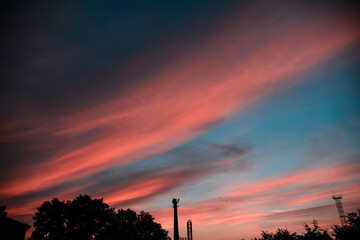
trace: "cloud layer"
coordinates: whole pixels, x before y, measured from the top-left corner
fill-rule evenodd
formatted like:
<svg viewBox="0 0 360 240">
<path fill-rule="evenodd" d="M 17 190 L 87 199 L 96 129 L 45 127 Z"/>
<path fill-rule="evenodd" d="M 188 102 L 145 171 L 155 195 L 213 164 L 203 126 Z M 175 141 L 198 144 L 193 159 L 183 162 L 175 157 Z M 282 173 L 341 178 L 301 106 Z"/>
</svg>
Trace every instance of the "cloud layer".
<svg viewBox="0 0 360 240">
<path fill-rule="evenodd" d="M 206 8 L 199 4 L 178 6 L 166 5 L 156 7 L 131 5 L 110 7 L 42 4 L 30 6 L 25 3 L 14 6 L 10 4 L 6 6 L 1 31 L 6 36 L 0 46 L 3 52 L 1 73 L 5 80 L 4 88 L 1 92 L 0 146 L 1 150 L 0 189 L 0 201 L 8 206 L 10 215 L 31 215 L 40 203 L 54 196 L 69 199 L 82 192 L 97 197 L 104 197 L 106 202 L 117 207 L 131 206 L 151 210 L 163 225 L 170 229 L 170 209 L 161 209 L 162 197 L 181 192 L 202 196 L 201 200 L 193 196 L 193 202 L 182 206 L 182 214 L 191 217 L 200 227 L 201 237 L 206 238 L 206 226 L 216 224 L 237 227 L 250 222 L 263 222 L 263 227 L 275 227 L 274 220 L 295 217 L 301 220 L 317 207 L 320 212 L 330 207 L 327 201 L 329 184 L 340 185 L 351 206 L 359 203 L 359 191 L 351 190 L 359 184 L 356 173 L 360 170 L 356 160 L 341 159 L 346 163 L 328 163 L 316 169 L 300 169 L 281 176 L 271 176 L 267 179 L 252 177 L 240 185 L 234 176 L 257 170 L 258 159 L 252 143 L 246 141 L 198 140 L 204 135 L 225 124 L 229 118 L 249 108 L 256 102 L 294 86 L 303 84 L 303 80 L 293 81 L 299 76 L 309 75 L 318 66 L 353 48 L 359 40 L 358 18 L 347 4 L 336 4 L 307 6 L 297 3 L 276 1 L 269 3 L 210 4 Z M 218 189 L 222 196 L 210 196 Z M 267 212 L 269 206 L 275 211 Z M 149 202 L 157 206 L 150 208 Z"/>
</svg>

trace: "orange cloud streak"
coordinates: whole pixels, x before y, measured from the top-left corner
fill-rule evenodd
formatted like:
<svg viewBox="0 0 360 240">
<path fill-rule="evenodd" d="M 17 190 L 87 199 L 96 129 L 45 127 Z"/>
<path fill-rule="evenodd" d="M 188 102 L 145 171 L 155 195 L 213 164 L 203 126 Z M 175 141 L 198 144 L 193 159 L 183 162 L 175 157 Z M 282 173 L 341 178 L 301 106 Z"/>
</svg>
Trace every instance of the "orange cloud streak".
<svg viewBox="0 0 360 240">
<path fill-rule="evenodd" d="M 90 109 L 59 120 L 59 126 L 53 132 L 54 136 L 77 135 L 92 129 L 110 127 L 112 131 L 101 139 L 72 151 L 43 161 L 35 166 L 29 165 L 19 169 L 17 174 L 24 177 L 9 180 L 6 186 L 1 187 L 0 195 L 13 196 L 53 186 L 66 181 L 78 179 L 109 167 L 143 159 L 155 153 L 166 151 L 192 138 L 205 131 L 207 126 L 221 119 L 272 90 L 273 84 L 310 67 L 336 53 L 358 37 L 358 31 L 350 24 L 345 26 L 336 20 L 329 22 L 317 19 L 319 21 L 294 27 L 290 29 L 279 29 L 260 46 L 255 50 L 243 55 L 242 50 L 247 47 L 243 42 L 240 34 L 225 44 L 218 40 L 216 50 L 201 54 L 187 61 L 178 71 L 174 71 L 176 64 L 147 79 L 145 84 L 123 96 Z M 264 33 L 258 31 L 253 37 L 261 39 Z"/>
<path fill-rule="evenodd" d="M 203 237 L 211 229 L 215 228 L 221 224 L 221 231 L 228 226 L 232 226 L 232 237 L 236 230 L 245 237 L 254 237 L 254 230 L 257 236 L 261 230 L 275 231 L 277 227 L 286 227 L 292 231 L 302 232 L 302 222 L 310 223 L 315 216 L 320 222 L 321 226 L 328 227 L 333 224 L 338 224 L 338 218 L 335 205 L 331 197 L 331 184 L 335 191 L 341 191 L 345 198 L 344 205 L 347 211 L 351 211 L 360 204 L 360 191 L 359 185 L 360 179 L 358 175 L 360 168 L 360 164 L 345 165 L 333 164 L 331 165 L 311 170 L 305 169 L 272 179 L 265 179 L 247 184 L 234 190 L 226 190 L 230 192 L 221 195 L 222 199 L 217 196 L 203 201 L 194 205 L 181 206 L 179 210 L 180 222 L 180 226 L 185 233 L 186 230 L 185 221 L 190 218 L 198 226 L 197 230 Z M 172 209 L 167 208 L 153 211 L 154 215 L 168 230 L 172 230 Z M 253 231 L 247 232 L 248 227 L 252 227 Z M 222 192 L 220 188 L 214 192 Z M 237 185 L 232 182 L 232 186 Z M 355 181 L 355 183 L 349 181 Z"/>
</svg>

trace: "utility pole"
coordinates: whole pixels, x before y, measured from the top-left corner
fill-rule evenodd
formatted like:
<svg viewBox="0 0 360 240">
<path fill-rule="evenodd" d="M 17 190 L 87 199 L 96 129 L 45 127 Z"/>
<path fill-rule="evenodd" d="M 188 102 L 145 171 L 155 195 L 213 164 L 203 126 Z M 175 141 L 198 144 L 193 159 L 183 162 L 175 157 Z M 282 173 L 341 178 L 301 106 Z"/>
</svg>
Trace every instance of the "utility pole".
<svg viewBox="0 0 360 240">
<path fill-rule="evenodd" d="M 192 229 L 192 221 L 190 220 L 188 220 L 187 225 L 187 240 L 193 240 Z"/>
<path fill-rule="evenodd" d="M 177 210 L 178 204 L 180 200 L 175 198 L 172 200 L 174 211 L 174 240 L 179 240 L 179 236 L 178 223 L 178 215 Z"/>
</svg>

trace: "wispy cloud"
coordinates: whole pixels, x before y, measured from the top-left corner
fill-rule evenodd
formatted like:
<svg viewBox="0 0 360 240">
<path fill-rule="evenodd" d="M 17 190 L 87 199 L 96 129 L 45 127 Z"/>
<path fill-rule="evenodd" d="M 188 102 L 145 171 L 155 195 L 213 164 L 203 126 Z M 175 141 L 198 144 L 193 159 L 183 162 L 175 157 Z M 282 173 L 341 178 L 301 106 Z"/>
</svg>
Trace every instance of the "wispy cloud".
<svg viewBox="0 0 360 240">
<path fill-rule="evenodd" d="M 217 191 L 211 192 L 228 192 L 202 201 L 194 205 L 189 205 L 181 206 L 181 215 L 185 218 L 191 218 L 198 226 L 197 231 L 206 231 L 215 226 L 223 225 L 234 226 L 248 226 L 257 229 L 256 235 L 262 230 L 268 230 L 273 231 L 280 227 L 285 227 L 293 231 L 301 232 L 303 228 L 302 224 L 305 222 L 309 223 L 315 218 L 320 221 L 321 225 L 328 228 L 333 224 L 338 224 L 338 218 L 335 204 L 331 198 L 332 189 L 336 192 L 341 192 L 345 198 L 344 204 L 347 212 L 353 210 L 360 205 L 360 190 L 359 192 L 360 179 L 358 176 L 359 168 L 358 164 L 351 165 L 343 164 L 335 164 L 331 165 L 319 167 L 311 170 L 307 169 L 297 170 L 288 174 L 255 181 L 250 181 L 242 185 L 239 183 L 235 182 L 226 186 L 218 187 Z M 162 209 L 154 212 L 155 216 L 167 227 L 171 229 L 172 225 L 171 218 L 171 209 Z M 250 232 L 246 237 L 254 237 L 254 232 Z M 185 228 L 185 219 L 182 219 L 182 227 Z M 240 227 L 240 234 L 244 234 L 243 227 Z"/>
<path fill-rule="evenodd" d="M 30 164 L 18 168 L 13 176 L 20 174 L 25 178 L 8 179 L 6 185 L 1 188 L 1 193 L 7 195 L 22 194 L 28 191 L 53 186 L 67 180 L 78 179 L 110 167 L 140 160 L 149 157 L 147 153 L 140 154 L 145 149 L 151 147 L 154 153 L 161 153 L 196 136 L 204 131 L 204 127 L 225 117 L 229 114 L 272 90 L 272 84 L 309 67 L 330 56 L 351 42 L 358 36 L 358 32 L 350 26 L 344 26 L 335 22 L 329 31 L 329 21 L 315 20 L 283 29 L 277 29 L 275 35 L 260 31 L 251 33 L 258 39 L 266 36 L 263 43 L 249 53 L 242 55 L 241 50 L 247 47 L 242 34 L 236 35 L 224 46 L 224 40 L 217 44 L 218 50 L 199 55 L 192 60 L 188 59 L 181 69 L 175 71 L 176 67 L 168 67 L 148 79 L 132 91 L 98 106 L 94 106 L 73 115 L 63 117 L 50 126 L 48 138 L 55 138 L 60 135 L 76 135 L 96 129 L 105 129 L 104 133 L 86 144 L 64 153 L 53 153 L 52 157 L 46 158 L 34 165 Z M 135 153 L 140 153 L 136 158 L 129 157 Z"/>
<path fill-rule="evenodd" d="M 229 117 L 271 94 L 286 90 L 293 83 L 290 79 L 336 56 L 357 43 L 360 35 L 356 13 L 346 5 L 336 4 L 305 6 L 299 3 L 273 1 L 269 3 L 258 2 L 217 5 L 205 13 L 183 8 L 189 15 L 183 14 L 181 20 L 170 19 L 168 15 L 179 14 L 177 7 L 169 7 L 172 14 L 152 8 L 139 10 L 130 6 L 135 15 L 131 17 L 124 13 L 97 15 L 102 11 L 68 6 L 46 5 L 50 16 L 29 11 L 26 3 L 12 14 L 4 15 L 8 28 L 0 29 L 4 36 L 4 63 L 0 70 L 6 81 L 5 90 L 1 90 L 0 112 L 4 113 L 0 120 L 0 201 L 13 209 L 8 212 L 13 214 L 30 213 L 43 201 L 53 196 L 68 199 L 80 193 L 88 193 L 96 197 L 104 197 L 107 202 L 117 207 L 141 205 L 182 188 L 191 191 L 190 186 L 218 174 L 227 173 L 230 184 L 219 181 L 208 187 L 220 191 L 222 196 L 214 196 L 194 201 L 193 205 L 182 206 L 182 212 L 205 226 L 220 223 L 231 227 L 249 222 L 270 221 L 275 216 L 302 215 L 301 210 L 325 206 L 329 187 L 340 188 L 354 204 L 359 198 L 359 192 L 353 189 L 358 185 L 359 165 L 354 163 L 340 164 L 325 164 L 318 168 L 306 167 L 281 176 L 270 176 L 256 179 L 252 178 L 239 183 L 235 175 L 249 169 L 250 164 L 246 157 L 253 147 L 250 141 L 235 142 L 209 141 L 200 142 L 199 137 L 225 123 Z M 165 226 L 170 226 L 169 210 L 159 209 L 154 213 Z M 99 23 L 90 17 L 93 13 L 98 17 Z M 58 16 L 57 9 L 67 14 Z M 201 3 L 196 9 L 204 9 Z"/>
</svg>

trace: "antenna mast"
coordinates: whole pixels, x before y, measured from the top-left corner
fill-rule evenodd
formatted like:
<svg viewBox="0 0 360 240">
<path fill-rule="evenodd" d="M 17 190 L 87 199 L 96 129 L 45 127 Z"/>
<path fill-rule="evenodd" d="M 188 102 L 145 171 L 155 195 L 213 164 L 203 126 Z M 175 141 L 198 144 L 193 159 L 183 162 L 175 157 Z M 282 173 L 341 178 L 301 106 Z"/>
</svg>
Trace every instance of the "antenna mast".
<svg viewBox="0 0 360 240">
<path fill-rule="evenodd" d="M 332 197 L 335 201 L 339 216 L 340 220 L 342 226 L 344 226 L 346 222 L 346 218 L 343 207 L 341 200 L 342 199 L 342 195 L 334 195 L 334 191 Z"/>
</svg>

